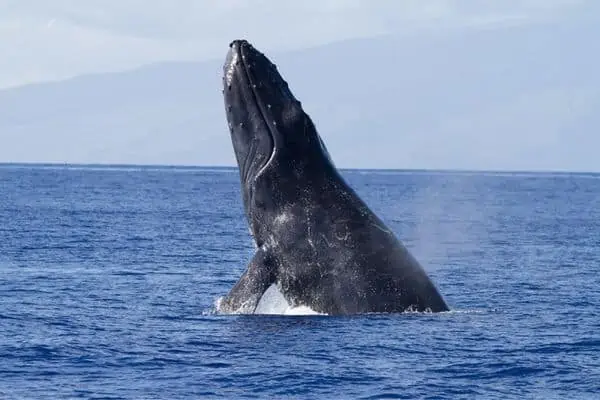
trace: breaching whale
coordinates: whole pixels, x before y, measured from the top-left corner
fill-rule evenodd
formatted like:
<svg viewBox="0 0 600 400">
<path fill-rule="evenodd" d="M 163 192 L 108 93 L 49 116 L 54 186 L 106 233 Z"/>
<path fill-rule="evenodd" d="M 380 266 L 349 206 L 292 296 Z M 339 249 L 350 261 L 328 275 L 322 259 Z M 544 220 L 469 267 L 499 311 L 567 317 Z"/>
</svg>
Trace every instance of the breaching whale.
<svg viewBox="0 0 600 400">
<path fill-rule="evenodd" d="M 232 313 L 254 313 L 266 290 L 275 287 L 292 307 L 307 307 L 319 313 L 338 315 L 377 312 L 429 311 L 436 312 L 449 310 L 446 303 L 422 267 L 393 233 L 369 208 L 345 181 L 335 167 L 312 121 L 293 94 L 273 63 L 246 40 L 236 40 L 231 43 L 224 66 L 223 91 L 227 119 L 240 175 L 244 209 L 257 250 L 242 276 L 220 303 L 218 311 Z"/>
</svg>

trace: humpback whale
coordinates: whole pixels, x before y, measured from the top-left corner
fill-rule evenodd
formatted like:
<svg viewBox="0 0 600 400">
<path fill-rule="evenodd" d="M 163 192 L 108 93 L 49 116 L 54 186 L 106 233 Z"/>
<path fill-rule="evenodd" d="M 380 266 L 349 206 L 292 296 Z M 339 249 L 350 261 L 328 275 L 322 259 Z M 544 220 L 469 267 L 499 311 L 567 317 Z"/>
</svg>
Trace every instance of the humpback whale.
<svg viewBox="0 0 600 400">
<path fill-rule="evenodd" d="M 224 66 L 223 91 L 226 115 L 240 175 L 242 199 L 251 234 L 256 244 L 256 252 L 241 277 L 219 304 L 219 311 L 226 313 L 255 313 L 263 295 L 271 288 L 276 288 L 292 307 L 307 307 L 316 312 L 332 315 L 413 311 L 447 312 L 448 306 L 423 268 L 394 234 L 345 181 L 336 168 L 310 117 L 306 113 L 273 63 L 245 39 L 231 42 Z"/>
</svg>

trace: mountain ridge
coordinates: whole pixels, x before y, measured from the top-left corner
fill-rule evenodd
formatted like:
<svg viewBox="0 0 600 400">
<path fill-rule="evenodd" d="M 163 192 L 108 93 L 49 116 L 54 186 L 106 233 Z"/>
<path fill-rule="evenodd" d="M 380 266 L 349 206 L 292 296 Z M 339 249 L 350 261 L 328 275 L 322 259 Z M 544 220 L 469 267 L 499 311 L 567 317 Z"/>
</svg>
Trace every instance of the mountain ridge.
<svg viewBox="0 0 600 400">
<path fill-rule="evenodd" d="M 599 121 L 595 111 L 600 105 L 600 80 L 595 72 L 600 66 L 589 40 L 598 31 L 594 24 L 560 23 L 480 30 L 454 30 L 449 33 L 352 39 L 307 49 L 267 54 L 280 66 L 280 70 L 316 124 L 338 166 L 354 168 L 382 168 L 519 170 L 600 170 L 592 148 L 600 143 L 592 135 Z M 140 163 L 145 164 L 234 165 L 221 96 L 221 59 L 202 62 L 163 62 L 115 73 L 94 74 L 0 90 L 0 162 Z"/>
</svg>

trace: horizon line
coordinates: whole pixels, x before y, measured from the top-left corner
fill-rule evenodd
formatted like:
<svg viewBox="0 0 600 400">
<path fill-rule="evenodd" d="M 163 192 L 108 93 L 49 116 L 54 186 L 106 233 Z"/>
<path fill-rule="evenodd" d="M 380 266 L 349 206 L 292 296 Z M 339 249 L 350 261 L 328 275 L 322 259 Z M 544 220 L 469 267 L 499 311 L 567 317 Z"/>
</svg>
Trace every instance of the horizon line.
<svg viewBox="0 0 600 400">
<path fill-rule="evenodd" d="M 23 168 L 29 167 L 54 168 L 54 169 L 63 168 L 67 169 L 72 168 L 91 169 L 95 168 L 112 169 L 159 169 L 168 170 L 187 169 L 204 170 L 208 169 L 219 170 L 238 170 L 238 166 L 233 165 L 165 164 L 112 163 L 72 163 L 66 162 L 62 163 L 58 162 L 6 162 L 0 161 L 0 168 L 8 168 L 12 167 Z M 600 175 L 600 171 L 560 170 L 493 169 L 440 168 L 396 168 L 374 167 L 363 168 L 343 167 L 336 168 L 341 171 L 380 172 L 426 173 L 455 173 L 459 174 L 463 173 L 514 174 L 526 174 L 547 175 L 551 174 L 560 175 Z"/>
</svg>

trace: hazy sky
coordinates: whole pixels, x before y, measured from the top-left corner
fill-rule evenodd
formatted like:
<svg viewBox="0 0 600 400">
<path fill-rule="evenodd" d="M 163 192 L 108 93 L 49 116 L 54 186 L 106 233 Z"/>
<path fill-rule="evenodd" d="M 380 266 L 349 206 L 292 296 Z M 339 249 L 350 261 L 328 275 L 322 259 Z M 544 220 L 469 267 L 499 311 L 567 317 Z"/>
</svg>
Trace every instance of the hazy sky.
<svg viewBox="0 0 600 400">
<path fill-rule="evenodd" d="M 589 170 L 600 171 L 596 150 L 600 145 L 597 110 L 600 100 L 597 39 L 600 23 L 600 2 L 595 0 L 239 0 L 0 0 L 0 162 L 53 162 L 233 165 L 234 159 L 224 117 L 218 73 L 230 40 L 245 37 L 279 62 L 283 72 L 315 121 L 337 165 L 344 167 Z M 50 85 L 18 86 L 103 72 L 117 72 L 163 61 L 210 60 L 219 61 L 192 65 L 188 71 L 178 63 L 171 70 L 162 64 L 133 73 L 87 78 Z M 303 52 L 284 52 L 357 38 L 376 38 L 332 45 Z M 339 60 L 353 60 L 352 65 L 338 70 Z M 354 54 L 371 54 L 356 60 Z"/>
<path fill-rule="evenodd" d="M 577 0 L 401 0 L 309 0 L 301 1 L 259 0 L 172 0 L 166 1 L 126 0 L 0 0 L 0 53 L 2 57 L 0 72 L 0 88 L 47 80 L 59 79 L 94 72 L 117 71 L 161 60 L 201 60 L 223 56 L 223 45 L 235 37 L 248 37 L 265 50 L 301 48 L 349 38 L 373 36 L 384 33 L 412 33 L 424 29 L 439 29 L 508 23 L 523 24 L 581 11 L 591 1 Z"/>
</svg>

